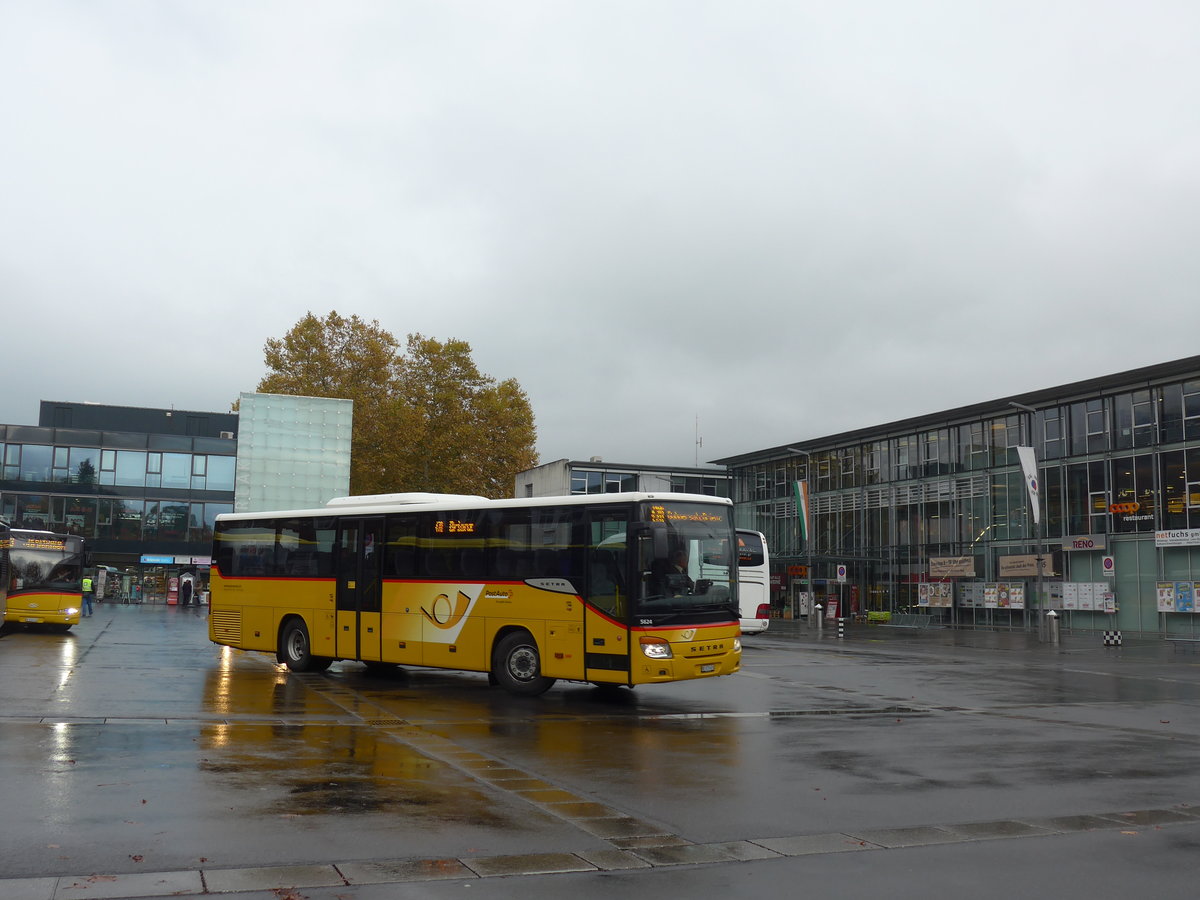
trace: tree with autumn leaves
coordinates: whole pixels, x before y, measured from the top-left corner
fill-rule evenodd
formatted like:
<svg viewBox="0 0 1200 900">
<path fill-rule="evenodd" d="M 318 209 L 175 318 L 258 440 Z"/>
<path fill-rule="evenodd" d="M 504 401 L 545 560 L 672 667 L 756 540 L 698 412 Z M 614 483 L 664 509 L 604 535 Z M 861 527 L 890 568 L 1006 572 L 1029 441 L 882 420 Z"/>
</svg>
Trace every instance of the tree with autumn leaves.
<svg viewBox="0 0 1200 900">
<path fill-rule="evenodd" d="M 353 315 L 346 319 L 333 310 L 323 319 L 308 313 L 283 338 L 267 340 L 264 350 L 268 374 L 258 383 L 258 392 L 345 399 L 354 401 L 350 490 L 355 494 L 419 491 L 472 494 L 495 498 L 511 496 L 515 474 L 537 464 L 535 422 L 528 398 L 514 378 L 498 382 L 477 370 L 468 342 L 452 339 L 443 342 L 417 334 L 409 335 L 403 352 L 395 338 L 375 321 L 368 323 Z"/>
</svg>

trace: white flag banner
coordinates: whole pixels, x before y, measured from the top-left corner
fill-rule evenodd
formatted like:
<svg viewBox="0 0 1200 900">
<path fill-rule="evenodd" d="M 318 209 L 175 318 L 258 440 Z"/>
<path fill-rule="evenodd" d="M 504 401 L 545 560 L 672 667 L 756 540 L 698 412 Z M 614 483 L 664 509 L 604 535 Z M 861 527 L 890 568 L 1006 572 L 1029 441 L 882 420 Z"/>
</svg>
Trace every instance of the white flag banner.
<svg viewBox="0 0 1200 900">
<path fill-rule="evenodd" d="M 1040 522 L 1039 490 L 1037 472 L 1037 465 L 1034 448 L 1025 446 L 1018 446 L 1016 450 L 1020 461 L 1029 495 L 1033 520 L 1035 524 Z"/>
</svg>

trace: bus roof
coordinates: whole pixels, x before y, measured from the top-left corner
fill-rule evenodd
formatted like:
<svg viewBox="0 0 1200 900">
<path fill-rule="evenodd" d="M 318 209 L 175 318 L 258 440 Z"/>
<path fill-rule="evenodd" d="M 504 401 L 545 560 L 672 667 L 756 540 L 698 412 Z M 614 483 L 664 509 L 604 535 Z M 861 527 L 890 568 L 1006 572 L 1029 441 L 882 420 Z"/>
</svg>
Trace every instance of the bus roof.
<svg viewBox="0 0 1200 900">
<path fill-rule="evenodd" d="M 456 511 L 466 509 L 512 508 L 555 506 L 567 506 L 645 502 L 705 503 L 733 507 L 729 498 L 695 494 L 677 493 L 622 492 L 608 494 L 559 496 L 506 499 L 489 499 L 472 495 L 421 493 L 368 495 L 333 498 L 324 507 L 303 509 L 224 513 L 217 516 L 217 521 L 245 521 L 267 518 L 373 515 L 391 511 Z"/>
</svg>

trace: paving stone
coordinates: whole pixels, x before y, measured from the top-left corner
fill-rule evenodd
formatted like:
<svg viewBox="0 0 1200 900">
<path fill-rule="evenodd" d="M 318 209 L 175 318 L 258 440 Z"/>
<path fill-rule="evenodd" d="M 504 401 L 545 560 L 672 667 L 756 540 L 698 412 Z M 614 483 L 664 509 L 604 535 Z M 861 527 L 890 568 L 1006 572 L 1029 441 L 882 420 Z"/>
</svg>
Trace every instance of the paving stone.
<svg viewBox="0 0 1200 900">
<path fill-rule="evenodd" d="M 736 858 L 718 848 L 720 845 L 696 844 L 673 846 L 647 847 L 636 850 L 636 854 L 655 866 L 731 862 Z"/>
<path fill-rule="evenodd" d="M 336 867 L 350 884 L 369 884 L 429 881 L 459 878 L 473 879 L 478 876 L 457 859 L 373 861 L 342 863 Z"/>
<path fill-rule="evenodd" d="M 223 892 L 333 886 L 344 885 L 344 880 L 332 865 L 300 865 L 292 866 L 204 870 L 204 878 L 208 891 L 216 893 Z"/>
<path fill-rule="evenodd" d="M 551 853 L 474 858 L 465 858 L 460 861 L 481 877 L 491 877 L 521 875 L 534 875 L 588 871 L 595 871 L 596 867 L 575 854 Z"/>
<path fill-rule="evenodd" d="M 630 851 L 620 850 L 599 850 L 595 851 L 581 851 L 576 854 L 601 870 L 613 871 L 629 869 L 650 868 L 650 863 Z"/>
<path fill-rule="evenodd" d="M 204 893 L 204 884 L 199 871 L 179 871 L 175 872 L 152 872 L 109 875 L 65 876 L 60 879 L 55 897 L 61 900 L 77 897 L 92 900 L 115 900 L 119 898 L 126 898 L 195 893 Z M 8 884 L 0 883 L 5 900 L 13 900 L 7 890 Z"/>
<path fill-rule="evenodd" d="M 1021 837 L 1051 834 L 1053 830 L 1028 823 L 1012 820 L 1002 820 L 991 822 L 969 823 L 946 826 L 948 830 L 976 839 L 990 839 L 1012 837 Z"/>
<path fill-rule="evenodd" d="M 948 843 L 966 840 L 964 835 L 954 833 L 946 829 L 934 826 L 919 826 L 915 827 L 857 831 L 849 836 L 888 848 L 910 847 Z"/>
<path fill-rule="evenodd" d="M 842 833 L 828 833 L 788 837 L 756 839 L 752 842 L 783 856 L 796 856 L 827 853 L 880 849 L 879 847 Z"/>
</svg>

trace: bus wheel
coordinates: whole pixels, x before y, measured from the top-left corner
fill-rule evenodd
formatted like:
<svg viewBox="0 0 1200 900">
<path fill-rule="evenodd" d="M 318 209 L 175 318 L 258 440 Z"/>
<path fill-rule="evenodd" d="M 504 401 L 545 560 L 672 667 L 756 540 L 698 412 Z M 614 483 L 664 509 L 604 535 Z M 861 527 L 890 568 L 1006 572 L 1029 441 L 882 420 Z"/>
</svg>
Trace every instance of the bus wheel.
<svg viewBox="0 0 1200 900">
<path fill-rule="evenodd" d="M 284 628 L 281 639 L 281 657 L 289 669 L 296 672 L 323 671 L 328 668 L 333 660 L 312 655 L 309 635 L 303 620 L 297 618 L 289 621 Z"/>
<path fill-rule="evenodd" d="M 554 684 L 556 679 L 541 676 L 540 655 L 536 643 L 528 632 L 516 631 L 505 636 L 496 646 L 493 657 L 492 673 L 497 683 L 510 693 L 529 696 L 534 696 L 545 692 Z"/>
</svg>

